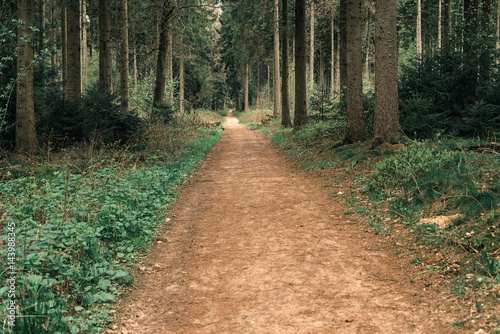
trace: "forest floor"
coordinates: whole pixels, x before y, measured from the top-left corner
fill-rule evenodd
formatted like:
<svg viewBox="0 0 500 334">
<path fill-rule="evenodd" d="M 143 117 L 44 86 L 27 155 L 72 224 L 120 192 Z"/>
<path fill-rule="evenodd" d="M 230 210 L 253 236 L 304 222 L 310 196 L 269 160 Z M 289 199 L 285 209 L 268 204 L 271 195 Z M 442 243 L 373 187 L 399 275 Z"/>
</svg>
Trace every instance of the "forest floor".
<svg viewBox="0 0 500 334">
<path fill-rule="evenodd" d="M 168 228 L 152 248 L 146 264 L 136 274 L 135 287 L 116 304 L 117 322 L 106 333 L 330 333 L 462 333 L 465 329 L 451 325 L 457 321 L 449 294 L 423 280 L 416 279 L 419 269 L 409 264 L 409 260 L 397 255 L 393 240 L 351 220 L 345 204 L 329 196 L 328 190 L 317 177 L 298 168 L 271 144 L 268 138 L 238 123 L 236 118 L 229 116 L 226 120 L 224 133 L 220 142 L 214 147 L 204 163 L 184 188 L 168 219 Z"/>
</svg>

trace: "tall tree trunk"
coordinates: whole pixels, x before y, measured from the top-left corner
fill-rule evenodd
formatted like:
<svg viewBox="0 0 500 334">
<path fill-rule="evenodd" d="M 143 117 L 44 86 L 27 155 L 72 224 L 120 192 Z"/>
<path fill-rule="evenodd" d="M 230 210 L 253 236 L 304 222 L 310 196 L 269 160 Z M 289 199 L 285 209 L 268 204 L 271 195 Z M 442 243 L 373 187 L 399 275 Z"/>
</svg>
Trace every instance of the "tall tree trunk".
<svg viewBox="0 0 500 334">
<path fill-rule="evenodd" d="M 330 75 L 330 96 L 332 100 L 334 98 L 335 88 L 335 36 L 334 15 L 335 13 L 332 9 L 331 24 L 331 44 Z"/>
<path fill-rule="evenodd" d="M 99 83 L 104 90 L 111 94 L 112 90 L 112 63 L 111 40 L 111 23 L 110 0 L 99 0 Z"/>
<path fill-rule="evenodd" d="M 274 114 L 272 115 L 276 116 L 280 115 L 280 63 L 279 56 L 280 58 L 279 37 L 279 0 L 274 0 L 273 14 L 274 18 L 274 50 L 273 85 Z"/>
<path fill-rule="evenodd" d="M 417 12 L 416 33 L 416 56 L 417 62 L 420 62 L 422 58 L 422 35 L 421 26 L 422 22 L 421 7 L 421 0 L 417 0 Z"/>
<path fill-rule="evenodd" d="M 289 14 L 288 7 L 288 1 L 282 1 L 282 13 L 283 17 L 282 24 L 283 37 L 282 44 L 282 84 L 281 88 L 282 100 L 282 121 L 281 125 L 284 127 L 290 127 L 292 126 L 290 114 L 289 97 L 289 42 L 289 29 L 288 18 Z"/>
<path fill-rule="evenodd" d="M 373 7 L 374 5 L 374 1 L 370 1 L 370 3 L 368 7 L 367 8 L 367 17 L 365 29 L 365 70 L 364 68 L 365 74 L 365 78 L 367 82 L 370 82 L 370 65 L 369 61 L 370 57 L 370 42 L 371 38 L 370 29 L 370 22 L 372 18 Z"/>
<path fill-rule="evenodd" d="M 35 123 L 33 89 L 34 83 L 33 68 L 32 61 L 34 57 L 33 43 L 34 39 L 34 34 L 32 28 L 34 25 L 34 0 L 18 0 L 17 2 L 19 19 L 25 22 L 18 27 L 17 36 L 18 53 L 17 62 L 17 70 L 18 76 L 17 80 L 16 117 L 16 135 L 15 139 L 16 145 L 16 149 L 20 152 L 35 153 L 37 146 L 37 140 Z"/>
<path fill-rule="evenodd" d="M 67 51 L 68 46 L 67 23 L 67 6 L 63 6 L 61 10 L 61 51 L 62 73 L 63 87 L 63 91 L 66 91 L 67 83 Z"/>
<path fill-rule="evenodd" d="M 165 96 L 165 89 L 167 73 L 168 68 L 167 63 L 168 37 L 168 30 L 169 22 L 174 12 L 175 8 L 172 0 L 164 0 L 164 1 L 161 13 L 160 26 L 160 34 L 159 41 L 160 39 L 158 54 L 155 85 L 153 100 L 153 111 L 159 102 L 160 103 L 164 102 Z"/>
<path fill-rule="evenodd" d="M 153 48 L 154 46 L 153 59 L 155 73 L 157 70 L 157 63 L 158 57 L 159 41 L 159 12 L 155 10 L 154 9 L 153 20 Z"/>
<path fill-rule="evenodd" d="M 184 114 L 184 107 L 185 81 L 184 83 L 185 75 L 185 60 L 182 54 L 179 58 L 179 112 L 180 114 Z"/>
<path fill-rule="evenodd" d="M 295 15 L 296 24 L 295 47 L 295 105 L 294 124 L 294 128 L 299 128 L 307 123 L 307 71 L 306 56 L 307 52 L 306 37 L 306 0 L 296 0 Z"/>
<path fill-rule="evenodd" d="M 339 32 L 337 32 L 336 43 L 336 71 L 335 75 L 336 79 L 336 93 L 340 93 L 341 72 L 340 59 L 340 53 L 341 45 L 340 47 L 341 40 Z"/>
<path fill-rule="evenodd" d="M 319 67 L 319 86 L 322 93 L 320 94 L 323 94 L 324 88 L 324 69 L 323 50 L 323 45 L 324 44 L 320 43 L 319 50 L 319 62 L 320 60 Z"/>
<path fill-rule="evenodd" d="M 270 88 L 271 90 L 270 85 L 270 67 L 268 64 L 267 69 L 267 100 L 269 103 L 270 99 Z"/>
<path fill-rule="evenodd" d="M 496 31 L 496 53 L 497 51 L 496 58 L 496 64 L 498 65 L 500 62 L 499 54 L 498 54 L 500 51 L 500 1 L 497 1 L 497 12 Z"/>
<path fill-rule="evenodd" d="M 443 31 L 444 32 L 443 45 L 446 52 L 450 52 L 451 51 L 450 46 L 451 33 L 452 21 L 452 5 L 451 0 L 444 0 L 444 13 L 445 11 Z"/>
<path fill-rule="evenodd" d="M 134 70 L 134 90 L 137 95 L 138 85 L 138 74 L 137 69 L 138 71 L 137 62 L 137 46 L 134 50 L 133 64 Z"/>
<path fill-rule="evenodd" d="M 364 117 L 362 93 L 363 93 L 362 78 L 363 67 L 362 66 L 362 27 L 361 0 L 347 0 L 347 37 L 348 41 L 347 50 L 347 89 L 346 93 L 347 101 L 347 114 L 346 141 L 354 143 L 367 140 L 369 136 L 367 130 Z"/>
<path fill-rule="evenodd" d="M 389 0 L 385 1 L 376 1 L 375 62 L 375 105 L 374 128 L 374 136 L 382 141 L 392 143 L 397 143 L 401 138 L 402 132 L 399 120 L 398 91 L 398 52 L 397 29 L 397 0 Z"/>
<path fill-rule="evenodd" d="M 81 97 L 82 92 L 81 77 L 81 39 L 80 22 L 81 18 L 80 13 L 80 3 L 79 1 L 75 4 L 68 5 L 67 18 L 67 22 L 68 32 L 67 36 L 68 40 L 68 60 L 67 67 L 68 71 L 67 88 L 66 98 L 70 101 L 78 101 Z"/>
<path fill-rule="evenodd" d="M 52 71 L 56 72 L 57 66 L 57 53 L 56 49 L 57 41 L 57 23 L 56 10 L 55 1 L 53 1 L 52 0 L 50 9 L 51 13 L 51 25 L 50 29 L 51 41 L 51 45 L 52 49 L 51 54 L 51 65 Z M 52 81 L 52 83 L 56 83 L 56 78 L 54 77 Z"/>
<path fill-rule="evenodd" d="M 173 73 L 173 29 L 171 21 L 169 24 L 169 28 L 167 32 L 168 36 L 167 61 L 167 65 L 168 95 L 168 99 L 169 103 L 173 105 L 174 101 L 174 96 Z"/>
<path fill-rule="evenodd" d="M 244 94 L 244 98 L 243 103 L 244 101 L 243 110 L 245 111 L 249 110 L 249 71 L 248 64 L 245 64 L 244 67 L 244 79 L 243 86 Z"/>
<path fill-rule="evenodd" d="M 81 0 L 81 33 L 82 47 L 81 49 L 82 53 L 81 57 L 82 61 L 82 87 L 85 89 L 87 85 L 87 0 Z"/>
<path fill-rule="evenodd" d="M 340 15 L 339 19 L 340 33 L 340 61 L 339 59 L 340 78 L 339 89 L 342 94 L 345 94 L 345 90 L 347 86 L 347 42 L 348 44 L 347 35 L 347 0 L 340 0 Z"/>
<path fill-rule="evenodd" d="M 121 101 L 121 106 L 122 112 L 126 113 L 130 112 L 130 94 L 129 71 L 129 58 L 128 35 L 128 17 L 127 0 L 120 0 L 120 36 L 121 40 L 120 61 L 120 79 Z"/>
<path fill-rule="evenodd" d="M 438 0 L 438 49 L 441 50 L 442 46 L 442 0 Z"/>
<path fill-rule="evenodd" d="M 311 6 L 310 13 L 310 43 L 309 68 L 309 94 L 312 94 L 314 90 L 314 68 L 315 40 L 315 13 L 314 2 L 315 1 L 311 0 L 310 5 Z"/>
</svg>

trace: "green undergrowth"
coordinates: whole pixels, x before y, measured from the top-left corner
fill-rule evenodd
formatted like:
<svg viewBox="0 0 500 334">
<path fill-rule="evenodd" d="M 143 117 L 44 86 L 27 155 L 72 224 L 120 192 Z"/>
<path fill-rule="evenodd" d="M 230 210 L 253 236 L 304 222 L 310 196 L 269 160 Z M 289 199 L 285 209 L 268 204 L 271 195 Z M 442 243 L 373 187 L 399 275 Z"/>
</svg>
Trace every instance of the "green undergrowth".
<svg viewBox="0 0 500 334">
<path fill-rule="evenodd" d="M 172 129 L 159 126 L 150 133 L 149 143 L 139 152 L 123 152 L 94 153 L 94 159 L 75 158 L 67 154 L 67 162 L 38 164 L 30 174 L 27 166 L 16 176 L 4 171 L 0 189 L 0 212 L 2 233 L 0 239 L 1 281 L 15 277 L 15 299 L 6 283 L 0 286 L 0 319 L 6 319 L 7 307 L 12 299 L 16 304 L 15 333 L 101 333 L 110 317 L 111 304 L 125 287 L 133 283 L 132 269 L 139 266 L 152 242 L 164 227 L 165 217 L 170 206 L 176 199 L 178 188 L 200 163 L 208 151 L 219 139 L 222 131 L 221 127 Z M 8 246 L 14 246 L 16 257 L 12 268 L 6 262 L 13 250 Z M 0 332 L 9 332 L 7 322 L 3 322 Z M 165 138 L 167 133 L 175 138 Z"/>
<path fill-rule="evenodd" d="M 493 140 L 466 139 L 454 137 L 423 141 L 409 141 L 404 144 L 392 145 L 384 144 L 373 147 L 372 143 L 342 145 L 342 129 L 336 121 L 311 122 L 298 131 L 290 129 L 273 129 L 265 124 L 260 127 L 263 132 L 272 133 L 273 142 L 306 170 L 317 171 L 331 178 L 331 196 L 345 199 L 351 208 L 345 212 L 380 234 L 389 235 L 396 229 L 405 231 L 410 250 L 425 249 L 414 264 L 422 266 L 422 275 L 441 274 L 450 282 L 450 292 L 468 300 L 477 299 L 484 310 L 488 304 L 494 315 L 490 320 L 500 324 L 500 318 L 497 300 L 500 296 L 500 158 L 498 146 Z M 454 217 L 442 226 L 431 219 L 439 216 Z M 423 224 L 423 218 L 431 218 L 429 223 Z M 478 317 L 472 322 L 478 324 L 482 318 Z"/>
</svg>

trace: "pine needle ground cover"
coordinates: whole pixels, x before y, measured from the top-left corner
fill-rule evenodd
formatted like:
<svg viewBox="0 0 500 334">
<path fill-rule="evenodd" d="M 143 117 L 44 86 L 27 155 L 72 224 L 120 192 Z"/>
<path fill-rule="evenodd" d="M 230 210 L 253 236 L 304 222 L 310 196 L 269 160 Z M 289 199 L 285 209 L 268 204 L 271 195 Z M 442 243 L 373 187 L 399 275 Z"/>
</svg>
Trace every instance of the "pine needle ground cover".
<svg viewBox="0 0 500 334">
<path fill-rule="evenodd" d="M 426 280 L 443 290 L 448 290 L 451 299 L 460 305 L 463 321 L 455 325 L 473 328 L 491 328 L 493 333 L 500 333 L 500 311 L 498 303 L 500 296 L 500 153 L 497 145 L 493 140 L 464 139 L 451 137 L 424 141 L 408 141 L 404 144 L 392 145 L 384 144 L 373 147 L 372 143 L 352 145 L 341 145 L 342 133 L 336 121 L 312 121 L 300 130 L 282 129 L 271 124 L 254 125 L 264 132 L 271 135 L 274 143 L 305 169 L 318 173 L 326 178 L 332 197 L 344 199 L 351 208 L 344 213 L 350 214 L 359 222 L 392 240 L 397 253 L 410 264 L 421 268 L 419 280 Z M 439 222 L 444 216 L 445 224 Z"/>
<path fill-rule="evenodd" d="M 2 282 L 15 276 L 16 333 L 100 333 L 112 315 L 111 304 L 126 286 L 133 283 L 132 270 L 140 265 L 151 243 L 165 226 L 165 217 L 169 207 L 176 199 L 178 188 L 200 163 L 208 151 L 219 139 L 222 131 L 221 127 L 184 127 L 176 129 L 157 126 L 150 135 L 150 141 L 141 152 L 108 152 L 104 150 L 78 164 L 64 163 L 38 167 L 36 172 L 29 173 L 26 165 L 20 177 L 13 177 L 13 173 L 4 173 L 0 188 L 2 200 L 0 206 L 1 223 L 0 256 L 5 259 L 15 252 L 13 268 L 16 274 L 11 276 L 7 261 L 2 260 L 0 270 Z M 0 289 L 0 317 L 5 320 L 10 302 L 10 287 L 3 285 Z M 7 322 L 3 322 L 0 332 L 10 333 Z"/>
</svg>

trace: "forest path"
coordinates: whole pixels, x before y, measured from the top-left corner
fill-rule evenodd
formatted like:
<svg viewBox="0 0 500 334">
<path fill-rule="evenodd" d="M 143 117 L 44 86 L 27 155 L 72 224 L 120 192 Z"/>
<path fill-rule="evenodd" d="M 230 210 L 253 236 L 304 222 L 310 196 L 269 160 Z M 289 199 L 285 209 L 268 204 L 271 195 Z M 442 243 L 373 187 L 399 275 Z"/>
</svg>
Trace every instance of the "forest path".
<svg viewBox="0 0 500 334">
<path fill-rule="evenodd" d="M 450 314 L 436 309 L 438 295 L 410 282 L 410 274 L 391 252 L 385 249 L 382 238 L 353 222 L 344 213 L 346 206 L 328 197 L 328 191 L 318 179 L 297 168 L 272 146 L 269 139 L 239 124 L 236 118 L 227 116 L 223 138 L 213 149 L 202 166 L 181 193 L 179 200 L 171 213 L 170 227 L 153 248 L 145 271 L 140 271 L 135 283 L 137 288 L 122 298 L 116 309 L 122 320 L 106 333 L 180 333 L 336 333 L 452 333 Z"/>
</svg>

